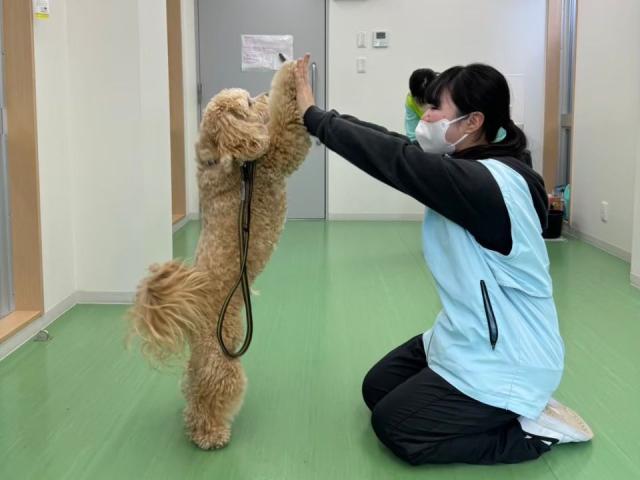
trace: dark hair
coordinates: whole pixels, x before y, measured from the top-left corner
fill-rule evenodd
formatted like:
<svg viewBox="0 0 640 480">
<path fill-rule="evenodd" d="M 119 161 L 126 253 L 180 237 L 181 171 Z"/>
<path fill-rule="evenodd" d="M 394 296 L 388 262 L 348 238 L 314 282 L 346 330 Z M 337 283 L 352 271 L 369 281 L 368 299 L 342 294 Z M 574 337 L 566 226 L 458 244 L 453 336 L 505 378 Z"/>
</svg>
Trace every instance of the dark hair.
<svg viewBox="0 0 640 480">
<path fill-rule="evenodd" d="M 489 142 L 496 138 L 499 128 L 504 128 L 507 136 L 500 142 L 474 147 L 455 153 L 456 158 L 464 158 L 479 159 L 500 156 L 508 156 L 517 158 L 531 166 L 531 157 L 527 147 L 527 140 L 523 131 L 515 125 L 510 115 L 510 95 L 508 83 L 503 75 L 496 69 L 488 65 L 476 63 L 465 66 L 456 66 L 448 69 L 440 74 L 429 86 L 427 90 L 427 103 L 439 106 L 441 97 L 444 92 L 448 92 L 460 115 L 464 115 L 474 112 L 481 112 L 485 115 L 482 131 Z"/>
<path fill-rule="evenodd" d="M 409 86 L 410 92 L 413 97 L 419 104 L 423 105 L 427 103 L 427 89 L 429 85 L 437 75 L 434 71 L 428 68 L 421 68 L 412 72 L 409 81 Z"/>
</svg>

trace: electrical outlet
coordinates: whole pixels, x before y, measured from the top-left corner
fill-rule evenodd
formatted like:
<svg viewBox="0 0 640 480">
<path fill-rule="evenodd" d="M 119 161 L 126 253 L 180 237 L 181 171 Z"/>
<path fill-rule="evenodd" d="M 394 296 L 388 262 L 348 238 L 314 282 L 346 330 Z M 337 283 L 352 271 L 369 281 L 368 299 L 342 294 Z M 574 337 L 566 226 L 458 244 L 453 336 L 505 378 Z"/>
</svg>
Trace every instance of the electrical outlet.
<svg viewBox="0 0 640 480">
<path fill-rule="evenodd" d="M 365 73 L 366 71 L 366 57 L 357 57 L 357 61 L 356 63 L 357 69 L 357 73 Z"/>
<path fill-rule="evenodd" d="M 607 201 L 603 201 L 601 202 L 600 215 L 601 221 L 605 223 L 608 222 L 609 214 L 609 205 Z"/>
</svg>

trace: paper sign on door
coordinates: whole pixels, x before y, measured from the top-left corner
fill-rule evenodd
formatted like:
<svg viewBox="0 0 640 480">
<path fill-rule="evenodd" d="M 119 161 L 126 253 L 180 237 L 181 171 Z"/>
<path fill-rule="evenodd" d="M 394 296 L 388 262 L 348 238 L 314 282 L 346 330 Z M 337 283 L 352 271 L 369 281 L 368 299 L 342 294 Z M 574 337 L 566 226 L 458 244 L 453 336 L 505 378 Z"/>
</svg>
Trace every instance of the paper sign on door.
<svg viewBox="0 0 640 480">
<path fill-rule="evenodd" d="M 242 35 L 242 71 L 263 71 L 278 70 L 282 64 L 280 57 L 281 53 L 288 61 L 293 59 L 293 35 Z"/>
</svg>

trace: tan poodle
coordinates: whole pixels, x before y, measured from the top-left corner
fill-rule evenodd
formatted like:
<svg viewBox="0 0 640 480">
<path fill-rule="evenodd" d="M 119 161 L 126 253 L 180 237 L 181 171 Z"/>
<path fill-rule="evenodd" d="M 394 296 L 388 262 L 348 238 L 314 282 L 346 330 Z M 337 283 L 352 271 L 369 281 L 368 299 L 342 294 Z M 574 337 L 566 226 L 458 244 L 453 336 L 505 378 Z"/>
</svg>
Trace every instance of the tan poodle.
<svg viewBox="0 0 640 480">
<path fill-rule="evenodd" d="M 246 161 L 256 161 L 253 199 L 251 206 L 251 232 L 247 263 L 250 284 L 264 268 L 274 249 L 284 225 L 286 210 L 286 180 L 300 165 L 308 153 L 310 141 L 297 107 L 293 61 L 289 62 L 275 75 L 269 95 L 252 99 L 246 91 L 239 89 L 224 89 L 209 102 L 203 115 L 197 147 L 199 188 L 202 216 L 202 229 L 193 268 L 176 261 L 152 266 L 150 275 L 140 283 L 130 317 L 132 333 L 140 337 L 142 350 L 150 359 L 162 362 L 185 351 L 188 345 L 190 354 L 183 385 L 183 392 L 187 401 L 184 416 L 189 436 L 201 449 L 221 448 L 230 440 L 231 424 L 242 403 L 246 380 L 240 360 L 226 357 L 216 339 L 216 327 L 221 306 L 240 273 L 238 226 L 241 190 L 241 164 Z M 242 297 L 239 289 L 229 305 L 222 335 L 227 347 L 236 351 L 243 339 Z"/>
</svg>

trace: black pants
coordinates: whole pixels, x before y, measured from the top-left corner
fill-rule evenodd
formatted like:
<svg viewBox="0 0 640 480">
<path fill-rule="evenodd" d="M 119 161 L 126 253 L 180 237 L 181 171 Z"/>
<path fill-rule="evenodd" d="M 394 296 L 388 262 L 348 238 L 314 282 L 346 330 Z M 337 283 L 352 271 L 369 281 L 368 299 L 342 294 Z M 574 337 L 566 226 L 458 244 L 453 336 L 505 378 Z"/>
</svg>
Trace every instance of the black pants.
<svg viewBox="0 0 640 480">
<path fill-rule="evenodd" d="M 428 367 L 421 334 L 390 352 L 369 371 L 363 382 L 363 395 L 365 403 L 372 411 L 372 426 L 380 441 L 399 457 L 413 465 L 429 463 L 466 463 L 477 464 L 516 463 L 536 459 L 550 448 L 539 439 L 525 437 L 515 413 L 481 403 L 463 394 Z"/>
</svg>

